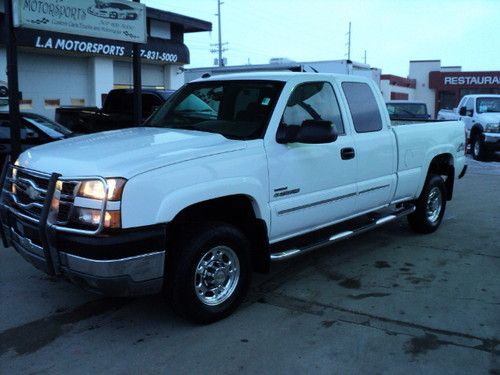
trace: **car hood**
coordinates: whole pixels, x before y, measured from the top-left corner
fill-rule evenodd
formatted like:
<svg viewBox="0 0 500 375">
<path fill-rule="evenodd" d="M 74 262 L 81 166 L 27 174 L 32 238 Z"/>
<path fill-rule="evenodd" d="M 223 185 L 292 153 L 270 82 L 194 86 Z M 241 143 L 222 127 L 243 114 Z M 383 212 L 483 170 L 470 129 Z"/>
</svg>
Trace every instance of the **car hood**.
<svg viewBox="0 0 500 375">
<path fill-rule="evenodd" d="M 18 160 L 20 166 L 47 173 L 57 172 L 65 176 L 86 176 L 121 177 L 130 178 L 140 173 L 157 168 L 208 156 L 240 150 L 246 148 L 246 142 L 227 139 L 219 134 L 187 130 L 178 130 L 143 127 L 111 131 L 86 135 L 67 139 L 32 148 L 22 153 Z"/>
<path fill-rule="evenodd" d="M 477 119 L 483 126 L 487 124 L 488 123 L 499 123 L 500 121 L 500 113 L 494 112 L 487 112 L 485 113 L 477 114 Z"/>
</svg>

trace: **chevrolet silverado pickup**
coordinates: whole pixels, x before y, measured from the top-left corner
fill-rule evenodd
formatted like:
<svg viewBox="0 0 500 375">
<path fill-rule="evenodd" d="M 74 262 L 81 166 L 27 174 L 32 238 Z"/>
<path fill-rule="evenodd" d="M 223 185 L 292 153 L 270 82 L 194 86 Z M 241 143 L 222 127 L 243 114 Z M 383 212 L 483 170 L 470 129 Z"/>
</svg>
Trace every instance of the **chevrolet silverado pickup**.
<svg viewBox="0 0 500 375">
<path fill-rule="evenodd" d="M 453 110 L 440 110 L 438 113 L 438 119 L 449 120 L 459 120 L 464 121 L 472 156 L 475 160 L 486 160 L 492 157 L 493 153 L 500 150 L 500 95 L 490 94 L 478 94 L 476 95 L 467 95 L 462 98 L 457 108 Z"/>
<path fill-rule="evenodd" d="M 458 121 L 392 126 L 383 99 L 374 83 L 362 77 L 307 73 L 254 73 L 211 77 L 187 84 L 177 92 L 141 127 L 99 133 L 44 145 L 26 151 L 12 164 L 5 164 L 2 174 L 1 229 L 6 246 L 11 246 L 36 267 L 102 294 L 124 296 L 163 292 L 177 313 L 195 322 L 208 323 L 223 318 L 236 309 L 248 290 L 252 271 L 267 272 L 272 262 L 282 261 L 356 235 L 406 215 L 412 229 L 421 233 L 431 233 L 440 226 L 447 202 L 452 198 L 455 180 L 465 174 L 464 125 Z"/>
</svg>

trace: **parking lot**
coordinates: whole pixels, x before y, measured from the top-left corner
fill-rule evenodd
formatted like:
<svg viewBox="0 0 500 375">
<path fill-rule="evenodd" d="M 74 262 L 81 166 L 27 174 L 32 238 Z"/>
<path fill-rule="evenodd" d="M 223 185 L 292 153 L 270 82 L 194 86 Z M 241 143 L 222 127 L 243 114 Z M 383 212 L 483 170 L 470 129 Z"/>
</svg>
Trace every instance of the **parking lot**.
<svg viewBox="0 0 500 375">
<path fill-rule="evenodd" d="M 207 326 L 196 326 L 177 318 L 160 296 L 131 299 L 107 299 L 91 294 L 63 281 L 53 279 L 35 269 L 11 249 L 0 248 L 0 374 L 63 373 L 108 373 L 231 374 L 236 373 L 303 374 L 500 374 L 500 285 L 499 281 L 500 161 L 499 157 L 486 163 L 469 160 L 468 174 L 456 184 L 454 199 L 448 203 L 445 219 L 439 231 L 430 235 L 418 235 L 410 231 L 404 219 L 382 228 L 298 259 L 274 266 L 270 275 L 255 275 L 251 291 L 246 301 L 235 314 L 223 321 Z"/>
</svg>

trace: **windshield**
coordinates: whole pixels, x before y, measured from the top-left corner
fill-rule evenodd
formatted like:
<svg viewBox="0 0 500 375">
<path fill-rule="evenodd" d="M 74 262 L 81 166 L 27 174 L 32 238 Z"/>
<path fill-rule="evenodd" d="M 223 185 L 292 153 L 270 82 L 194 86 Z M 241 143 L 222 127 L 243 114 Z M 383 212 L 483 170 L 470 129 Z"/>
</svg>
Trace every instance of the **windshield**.
<svg viewBox="0 0 500 375">
<path fill-rule="evenodd" d="M 411 117 L 425 117 L 427 114 L 427 109 L 425 103 L 387 103 L 387 108 L 390 116 Z"/>
<path fill-rule="evenodd" d="M 175 94 L 147 121 L 146 126 L 167 128 L 196 130 L 222 134 L 225 138 L 246 140 L 262 138 L 265 132 L 269 120 L 284 83 L 275 81 L 211 81 L 193 83 L 186 85 Z"/>
<path fill-rule="evenodd" d="M 72 131 L 61 125 L 48 119 L 41 117 L 27 117 L 26 115 L 25 120 L 51 137 L 58 138 L 66 136 L 72 134 Z"/>
<path fill-rule="evenodd" d="M 487 97 L 483 98 L 478 98 L 476 102 L 476 109 L 478 113 L 491 112 L 500 112 L 500 97 Z"/>
</svg>

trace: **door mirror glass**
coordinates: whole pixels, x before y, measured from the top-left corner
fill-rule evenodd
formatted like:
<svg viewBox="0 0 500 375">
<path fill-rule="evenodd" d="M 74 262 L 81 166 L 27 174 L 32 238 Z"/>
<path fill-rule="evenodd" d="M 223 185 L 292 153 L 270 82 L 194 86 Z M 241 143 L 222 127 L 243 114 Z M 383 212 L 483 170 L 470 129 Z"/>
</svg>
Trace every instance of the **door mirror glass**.
<svg viewBox="0 0 500 375">
<path fill-rule="evenodd" d="M 464 106 L 462 107 L 460 107 L 459 111 L 459 115 L 462 116 L 466 116 L 466 107 Z"/>
</svg>

